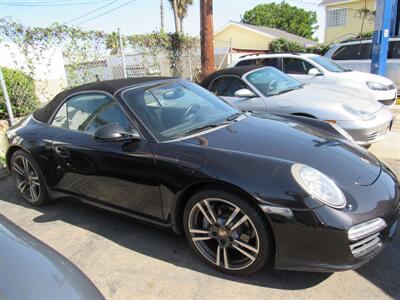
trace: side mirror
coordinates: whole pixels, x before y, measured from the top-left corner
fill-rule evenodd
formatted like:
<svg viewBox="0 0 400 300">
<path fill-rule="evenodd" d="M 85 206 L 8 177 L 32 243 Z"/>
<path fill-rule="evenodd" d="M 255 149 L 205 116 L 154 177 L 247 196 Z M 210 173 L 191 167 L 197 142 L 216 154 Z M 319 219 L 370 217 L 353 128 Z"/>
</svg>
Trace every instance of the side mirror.
<svg viewBox="0 0 400 300">
<path fill-rule="evenodd" d="M 96 130 L 94 134 L 94 138 L 97 140 L 102 141 L 111 141 L 132 140 L 137 140 L 142 139 L 137 131 L 127 132 L 120 125 L 116 123 L 110 123 L 103 126 Z"/>
<path fill-rule="evenodd" d="M 238 90 L 234 93 L 235 98 L 236 97 L 243 98 L 251 98 L 256 97 L 256 94 L 255 94 L 251 91 L 248 89 L 240 89 Z"/>
<path fill-rule="evenodd" d="M 322 76 L 323 74 L 316 68 L 312 68 L 308 71 L 308 75 L 315 76 Z"/>
</svg>

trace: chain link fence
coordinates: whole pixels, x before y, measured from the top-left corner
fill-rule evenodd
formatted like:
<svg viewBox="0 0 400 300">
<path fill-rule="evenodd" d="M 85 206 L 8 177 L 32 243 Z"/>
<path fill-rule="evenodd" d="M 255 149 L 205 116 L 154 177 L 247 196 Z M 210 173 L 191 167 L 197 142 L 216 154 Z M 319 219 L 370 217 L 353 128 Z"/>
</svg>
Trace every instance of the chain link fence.
<svg viewBox="0 0 400 300">
<path fill-rule="evenodd" d="M 4 80 L 4 85 L 0 92 L 0 120 L 23 117 L 50 101 L 55 95 L 64 89 L 91 82 L 134 77 L 151 76 L 172 76 L 171 61 L 166 53 L 155 54 L 151 53 L 142 53 L 129 49 L 117 49 L 114 54 L 96 50 L 96 54 L 88 54 L 74 53 L 58 46 L 50 49 L 31 49 L 27 52 L 19 49 L 17 45 L 10 43 L 0 43 L 0 50 L 2 54 L 0 58 L 0 66 Z M 200 72 L 201 62 L 200 49 L 196 47 L 182 52 L 177 68 L 181 77 L 196 82 L 200 81 Z M 230 49 L 224 49 L 215 53 L 215 65 L 217 69 L 227 65 L 227 54 Z M 5 89 L 8 94 L 9 102 L 6 98 Z M 93 49 L 89 48 L 85 51 L 92 51 Z M 8 109 L 6 103 L 10 103 Z"/>
</svg>

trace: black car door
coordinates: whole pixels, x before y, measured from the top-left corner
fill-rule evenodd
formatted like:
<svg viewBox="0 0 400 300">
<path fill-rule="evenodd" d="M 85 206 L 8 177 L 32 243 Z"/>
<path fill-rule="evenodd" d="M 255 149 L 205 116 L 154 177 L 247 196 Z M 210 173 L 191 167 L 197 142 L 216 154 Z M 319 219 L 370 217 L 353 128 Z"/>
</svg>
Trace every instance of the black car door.
<svg viewBox="0 0 400 300">
<path fill-rule="evenodd" d="M 116 208 L 147 215 L 162 219 L 162 211 L 159 187 L 159 180 L 152 150 L 149 144 L 144 139 L 136 140 L 112 141 L 108 142 L 96 140 L 93 135 L 97 129 L 109 123 L 117 123 L 127 131 L 131 131 L 134 127 L 128 116 L 115 98 L 107 94 L 97 93 L 82 93 L 69 98 L 59 109 L 52 122 L 52 126 L 60 127 L 60 132 L 53 144 L 53 150 L 59 164 L 77 191 L 86 198 L 94 202 Z"/>
</svg>

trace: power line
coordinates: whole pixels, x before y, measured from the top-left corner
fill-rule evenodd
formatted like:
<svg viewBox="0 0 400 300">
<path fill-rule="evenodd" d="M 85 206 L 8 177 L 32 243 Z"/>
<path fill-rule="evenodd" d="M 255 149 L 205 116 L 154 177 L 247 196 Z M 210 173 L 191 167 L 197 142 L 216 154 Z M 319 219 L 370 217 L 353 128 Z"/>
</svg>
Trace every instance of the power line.
<svg viewBox="0 0 400 300">
<path fill-rule="evenodd" d="M 120 0 L 115 0 L 102 6 L 88 12 L 77 17 L 65 22 L 66 23 L 71 23 L 82 18 L 87 16 L 102 9 L 115 3 Z"/>
<path fill-rule="evenodd" d="M 108 14 L 114 11 L 127 5 L 132 3 L 137 0 L 132 0 L 118 6 L 103 13 L 88 19 L 84 21 L 77 24 L 77 25 L 81 25 L 85 23 L 89 22 L 93 20 Z"/>
<path fill-rule="evenodd" d="M 100 2 L 96 1 L 92 0 L 94 1 L 66 2 L 0 2 L 0 5 L 4 6 L 15 7 L 49 7 L 68 6 L 75 6 L 82 5 L 95 4 Z"/>
</svg>

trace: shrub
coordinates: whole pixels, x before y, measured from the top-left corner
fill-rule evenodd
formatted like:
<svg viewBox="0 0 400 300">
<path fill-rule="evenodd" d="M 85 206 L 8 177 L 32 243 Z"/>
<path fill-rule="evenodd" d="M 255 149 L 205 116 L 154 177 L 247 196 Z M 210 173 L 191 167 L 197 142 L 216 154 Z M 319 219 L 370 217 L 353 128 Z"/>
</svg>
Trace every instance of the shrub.
<svg viewBox="0 0 400 300">
<path fill-rule="evenodd" d="M 306 52 L 311 53 L 320 54 L 318 55 L 323 55 L 331 48 L 331 44 L 318 44 L 315 46 L 313 46 L 306 49 Z"/>
<path fill-rule="evenodd" d="M 315 46 L 313 46 L 306 48 L 299 44 L 295 42 L 291 42 L 286 40 L 282 38 L 274 40 L 270 42 L 269 47 L 270 51 L 275 52 L 304 52 L 313 53 L 321 55 L 323 55 L 330 49 L 331 45 L 332 44 L 318 44 Z"/>
<path fill-rule="evenodd" d="M 282 38 L 280 38 L 270 42 L 269 46 L 269 50 L 273 52 L 305 52 L 305 48 L 301 45 L 295 42 L 291 42 L 286 40 Z"/>
<path fill-rule="evenodd" d="M 7 90 L 10 100 L 12 107 L 13 113 L 15 117 L 20 117 L 25 116 L 37 109 L 39 106 L 39 101 L 35 93 L 35 83 L 33 78 L 20 71 L 7 68 L 2 68 L 2 72 L 6 83 Z M 5 99 L 2 91 L 0 88 L 0 119 L 8 119 L 8 114 L 6 108 Z"/>
</svg>

